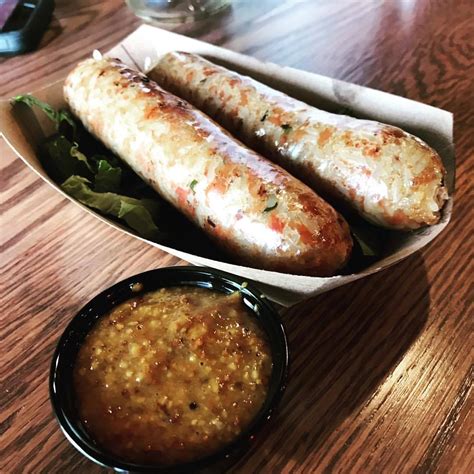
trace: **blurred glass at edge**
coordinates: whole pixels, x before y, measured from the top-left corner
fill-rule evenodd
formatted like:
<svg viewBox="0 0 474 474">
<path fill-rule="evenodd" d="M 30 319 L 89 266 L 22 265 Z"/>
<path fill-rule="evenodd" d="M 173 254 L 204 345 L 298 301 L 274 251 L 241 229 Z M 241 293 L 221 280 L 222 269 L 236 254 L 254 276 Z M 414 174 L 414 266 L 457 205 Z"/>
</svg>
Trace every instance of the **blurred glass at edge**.
<svg viewBox="0 0 474 474">
<path fill-rule="evenodd" d="M 232 0 L 126 0 L 127 5 L 132 9 L 137 16 L 147 21 L 165 23 L 186 23 L 201 20 L 221 11 L 230 6 Z"/>
</svg>

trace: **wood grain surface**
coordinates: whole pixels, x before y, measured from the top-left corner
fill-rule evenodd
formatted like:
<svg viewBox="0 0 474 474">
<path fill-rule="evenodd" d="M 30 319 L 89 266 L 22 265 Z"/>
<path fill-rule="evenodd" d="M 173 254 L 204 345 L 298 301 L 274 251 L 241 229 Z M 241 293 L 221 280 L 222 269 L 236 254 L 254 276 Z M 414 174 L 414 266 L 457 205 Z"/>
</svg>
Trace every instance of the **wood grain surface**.
<svg viewBox="0 0 474 474">
<path fill-rule="evenodd" d="M 444 233 L 423 251 L 381 273 L 303 303 L 283 313 L 292 352 L 291 380 L 271 432 L 235 467 L 235 473 L 314 472 L 411 472 L 472 473 L 473 418 L 470 392 L 473 375 L 473 253 L 474 75 L 474 4 L 471 0 L 236 1 L 231 11 L 202 25 L 176 29 L 204 40 L 271 61 L 388 91 L 453 111 L 457 161 L 457 187 L 453 220 Z M 69 203 L 26 168 L 1 141 L 0 146 L 1 233 L 0 390 L 0 472 L 5 473 L 97 473 L 103 471 L 74 450 L 61 433 L 50 409 L 47 381 L 50 361 L 57 339 L 72 316 L 95 293 L 125 277 L 151 268 L 184 263 L 177 259 L 119 233 Z M 53 81 L 94 48 L 108 49 L 140 24 L 121 1 L 58 0 L 54 19 L 38 51 L 0 61 L 0 96 L 7 97 Z"/>
</svg>

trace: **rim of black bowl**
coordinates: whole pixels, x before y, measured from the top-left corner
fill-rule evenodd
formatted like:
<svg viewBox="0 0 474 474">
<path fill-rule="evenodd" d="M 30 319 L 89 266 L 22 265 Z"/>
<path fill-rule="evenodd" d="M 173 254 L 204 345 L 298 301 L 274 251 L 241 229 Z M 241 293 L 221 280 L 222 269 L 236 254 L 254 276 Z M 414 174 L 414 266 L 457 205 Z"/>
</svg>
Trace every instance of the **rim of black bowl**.
<svg viewBox="0 0 474 474">
<path fill-rule="evenodd" d="M 254 438 L 272 416 L 285 389 L 288 372 L 289 356 L 286 333 L 277 312 L 261 293 L 246 282 L 244 278 L 206 267 L 180 266 L 161 268 L 141 273 L 125 279 L 102 291 L 87 303 L 72 319 L 59 339 L 52 361 L 49 380 L 50 398 L 55 415 L 65 436 L 78 451 L 97 464 L 122 472 L 158 473 L 163 472 L 171 473 L 194 472 L 216 465 L 246 451 Z M 126 462 L 101 449 L 88 434 L 78 419 L 74 404 L 74 394 L 72 382 L 72 373 L 77 353 L 86 335 L 98 320 L 113 307 L 134 296 L 161 288 L 175 286 L 195 286 L 227 293 L 240 290 L 245 305 L 256 318 L 266 334 L 271 348 L 273 366 L 267 395 L 264 403 L 252 421 L 235 440 L 212 454 L 188 463 L 169 465 L 145 465 Z"/>
</svg>

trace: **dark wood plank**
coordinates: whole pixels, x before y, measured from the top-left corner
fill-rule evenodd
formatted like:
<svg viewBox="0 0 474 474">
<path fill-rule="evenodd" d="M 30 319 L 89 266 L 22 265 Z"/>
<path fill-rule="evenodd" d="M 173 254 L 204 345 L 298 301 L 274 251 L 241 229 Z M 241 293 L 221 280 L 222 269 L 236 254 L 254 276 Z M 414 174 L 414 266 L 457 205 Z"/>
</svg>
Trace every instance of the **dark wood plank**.
<svg viewBox="0 0 474 474">
<path fill-rule="evenodd" d="M 472 378 L 473 254 L 472 180 L 474 147 L 474 87 L 473 9 L 471 1 L 437 0 L 366 2 L 343 0 L 332 2 L 267 0 L 258 2 L 236 2 L 231 12 L 202 25 L 181 27 L 176 30 L 267 60 L 374 87 L 448 109 L 454 113 L 458 172 L 455 209 L 450 227 L 425 250 L 386 271 L 300 304 L 284 313 L 293 355 L 290 384 L 271 430 L 236 467 L 234 472 L 454 472 L 465 473 L 472 464 Z M 0 326 L 0 471 L 9 473 L 38 472 L 102 472 L 71 447 L 59 430 L 50 409 L 47 390 L 49 363 L 57 338 L 71 317 L 92 295 L 112 283 L 140 271 L 184 262 L 118 233 L 71 205 L 37 178 L 0 142 L 1 301 Z M 119 0 L 104 2 L 58 0 L 54 21 L 38 52 L 0 61 L 0 96 L 5 97 L 53 81 L 94 48 L 106 50 L 140 24 Z"/>
</svg>

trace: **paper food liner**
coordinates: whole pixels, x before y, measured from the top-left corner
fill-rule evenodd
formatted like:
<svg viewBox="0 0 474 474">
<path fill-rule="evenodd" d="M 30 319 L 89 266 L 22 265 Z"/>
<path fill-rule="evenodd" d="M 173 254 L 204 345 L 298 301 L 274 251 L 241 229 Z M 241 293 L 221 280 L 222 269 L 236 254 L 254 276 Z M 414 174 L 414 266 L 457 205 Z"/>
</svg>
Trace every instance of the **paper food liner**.
<svg viewBox="0 0 474 474">
<path fill-rule="evenodd" d="M 142 24 L 138 29 L 107 53 L 144 72 L 148 71 L 166 52 L 178 50 L 197 53 L 229 68 L 248 75 L 307 103 L 331 111 L 345 109 L 349 115 L 371 119 L 398 126 L 424 140 L 439 153 L 447 170 L 447 186 L 451 197 L 445 206 L 439 224 L 413 232 L 400 235 L 400 239 L 388 255 L 360 272 L 355 274 L 322 278 L 287 274 L 256 269 L 206 258 L 143 239 L 115 222 L 100 215 L 69 197 L 46 174 L 37 157 L 37 146 L 41 138 L 53 132 L 52 124 L 41 112 L 35 115 L 42 134 L 34 134 L 35 127 L 25 127 L 8 100 L 0 101 L 0 132 L 13 150 L 27 165 L 60 193 L 91 214 L 117 229 L 193 264 L 212 267 L 254 281 L 267 297 L 283 305 L 288 306 L 302 300 L 372 274 L 400 261 L 428 244 L 446 227 L 451 217 L 455 167 L 452 131 L 453 127 L 453 116 L 449 112 L 387 93 L 303 71 L 270 63 L 264 63 L 256 59 L 180 35 Z M 55 107 L 62 107 L 66 105 L 62 95 L 62 80 L 35 91 L 18 91 L 18 94 L 29 92 Z M 70 71 L 64 70 L 64 77 Z"/>
</svg>

